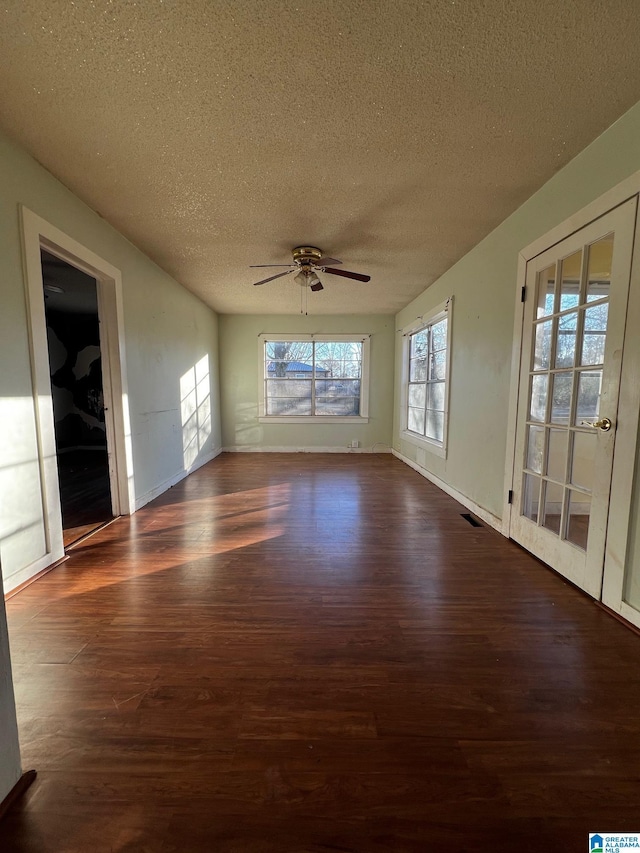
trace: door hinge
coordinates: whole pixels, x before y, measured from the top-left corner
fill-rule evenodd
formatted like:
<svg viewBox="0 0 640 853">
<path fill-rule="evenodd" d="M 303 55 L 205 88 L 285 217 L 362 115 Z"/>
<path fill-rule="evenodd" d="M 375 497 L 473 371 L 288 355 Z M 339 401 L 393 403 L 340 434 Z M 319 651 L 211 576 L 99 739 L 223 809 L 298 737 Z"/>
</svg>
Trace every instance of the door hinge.
<svg viewBox="0 0 640 853">
<path fill-rule="evenodd" d="M 508 493 L 508 504 L 512 504 L 513 502 L 513 490 L 509 490 Z"/>
<path fill-rule="evenodd" d="M 521 302 L 524 303 L 526 299 L 526 286 L 523 286 L 521 290 Z"/>
</svg>

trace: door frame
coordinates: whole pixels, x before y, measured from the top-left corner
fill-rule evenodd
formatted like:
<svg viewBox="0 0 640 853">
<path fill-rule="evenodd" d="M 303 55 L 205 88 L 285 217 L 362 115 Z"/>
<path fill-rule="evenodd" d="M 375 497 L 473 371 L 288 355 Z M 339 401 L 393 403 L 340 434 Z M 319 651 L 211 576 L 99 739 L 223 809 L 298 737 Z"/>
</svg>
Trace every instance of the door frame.
<svg viewBox="0 0 640 853">
<path fill-rule="evenodd" d="M 43 280 L 40 250 L 44 249 L 94 278 L 97 283 L 98 313 L 100 324 L 100 345 L 112 508 L 114 516 L 131 514 L 134 510 L 135 500 L 129 419 L 122 300 L 122 276 L 118 269 L 24 206 L 20 206 L 20 213 L 35 413 L 41 480 L 46 553 L 29 568 L 29 578 L 64 557 L 61 504 L 59 485 L 48 345 L 44 301 Z"/>
<path fill-rule="evenodd" d="M 634 483 L 634 466 L 628 462 L 636 457 L 640 403 L 640 345 L 630 345 L 630 336 L 626 334 L 620 383 L 620 404 L 633 416 L 617 422 L 611 486 L 621 507 L 626 507 L 626 511 L 609 513 L 605 551 L 603 598 L 605 604 L 635 624 L 640 625 L 640 614 L 621 601 L 626 563 L 632 494 Z M 627 201 L 640 195 L 640 171 L 638 171 L 532 242 L 519 252 L 517 276 L 515 284 L 515 306 L 510 388 L 508 409 L 502 532 L 506 536 L 510 536 L 513 507 L 510 498 L 514 480 L 517 419 L 523 337 L 524 303 L 521 295 L 525 286 L 528 262 Z M 625 331 L 640 321 L 640 232 L 637 214 L 633 244 L 629 293 Z M 614 598 L 616 594 L 620 596 L 616 605 Z"/>
</svg>

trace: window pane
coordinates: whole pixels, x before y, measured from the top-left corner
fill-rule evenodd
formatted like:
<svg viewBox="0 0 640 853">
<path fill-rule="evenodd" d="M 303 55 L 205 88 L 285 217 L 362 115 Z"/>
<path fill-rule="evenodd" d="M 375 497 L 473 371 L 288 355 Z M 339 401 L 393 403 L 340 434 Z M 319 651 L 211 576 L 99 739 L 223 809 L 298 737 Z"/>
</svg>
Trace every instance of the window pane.
<svg viewBox="0 0 640 853">
<path fill-rule="evenodd" d="M 436 323 L 431 327 L 432 339 L 431 345 L 433 351 L 446 349 L 447 341 L 447 318 L 444 319 Z"/>
<path fill-rule="evenodd" d="M 446 351 L 440 351 L 432 353 L 431 354 L 429 362 L 429 380 L 444 380 L 446 375 Z"/>
<path fill-rule="evenodd" d="M 359 415 L 360 405 L 359 397 L 316 397 L 316 415 L 348 416 Z"/>
<path fill-rule="evenodd" d="M 547 469 L 547 475 L 552 479 L 556 480 L 561 483 L 565 483 L 566 471 L 568 436 L 568 429 L 549 429 L 548 444 Z"/>
<path fill-rule="evenodd" d="M 269 368 L 269 375 L 275 370 L 275 375 L 280 376 L 286 375 L 287 364 L 293 362 L 298 362 L 305 365 L 310 370 L 312 366 L 313 356 L 313 343 L 302 341 L 286 342 L 270 341 L 265 344 L 266 360 L 273 362 L 273 370 Z"/>
<path fill-rule="evenodd" d="M 606 333 L 608 317 L 608 303 L 603 303 L 584 310 L 584 331 L 581 362 L 582 365 L 602 364 L 604 360 L 604 354 L 606 339 Z"/>
<path fill-rule="evenodd" d="M 537 318 L 550 315 L 554 312 L 555 271 L 555 265 L 553 265 L 538 274 Z"/>
<path fill-rule="evenodd" d="M 546 417 L 546 408 L 548 389 L 548 375 L 537 375 L 532 377 L 530 409 L 530 419 L 537 421 L 544 422 Z"/>
<path fill-rule="evenodd" d="M 553 378 L 553 387 L 552 402 L 551 423 L 567 424 L 569 420 L 573 379 L 573 372 L 556 374 Z"/>
<path fill-rule="evenodd" d="M 539 370 L 548 368 L 550 363 L 551 341 L 552 320 L 538 324 L 535 328 L 535 338 L 534 361 L 533 370 Z"/>
<path fill-rule="evenodd" d="M 408 410 L 408 429 L 421 435 L 424 435 L 425 423 L 425 409 L 418 409 L 410 407 Z"/>
<path fill-rule="evenodd" d="M 360 397 L 360 379 L 340 379 L 336 380 L 332 379 L 330 380 L 316 380 L 316 395 L 326 397 Z"/>
<path fill-rule="evenodd" d="M 591 496 L 574 491 L 570 491 L 569 513 L 566 539 L 583 550 L 586 550 L 589 530 L 591 500 Z"/>
<path fill-rule="evenodd" d="M 311 414 L 311 399 L 310 398 L 268 398 L 266 402 L 266 411 L 267 415 L 289 415 L 294 416 Z"/>
<path fill-rule="evenodd" d="M 426 358 L 421 358 L 419 359 L 411 360 L 410 365 L 410 381 L 426 381 Z"/>
<path fill-rule="evenodd" d="M 573 312 L 567 315 L 559 317 L 557 321 L 558 325 L 557 333 L 555 366 L 560 368 L 573 366 L 575 359 L 575 354 L 578 312 Z"/>
<path fill-rule="evenodd" d="M 579 374 L 577 407 L 576 412 L 576 425 L 580 425 L 583 420 L 592 422 L 598 419 L 599 413 L 600 392 L 602 377 L 602 370 L 583 372 Z"/>
<path fill-rule="evenodd" d="M 428 329 L 424 329 L 417 333 L 410 336 L 411 345 L 410 354 L 411 358 L 422 357 L 426 357 L 428 346 Z"/>
<path fill-rule="evenodd" d="M 528 426 L 528 433 L 526 462 L 526 468 L 537 473 L 542 473 L 542 463 L 544 440 L 544 427 Z"/>
<path fill-rule="evenodd" d="M 427 407 L 430 409 L 440 411 L 444 411 L 445 397 L 445 382 L 438 382 L 436 383 L 430 383 L 428 387 L 427 402 Z"/>
<path fill-rule="evenodd" d="M 610 287 L 611 269 L 613 246 L 613 234 L 589 246 L 589 256 L 586 301 L 590 302 L 608 296 Z"/>
<path fill-rule="evenodd" d="M 525 474 L 523 480 L 523 493 L 522 510 L 521 514 L 536 523 L 538 518 L 540 485 L 541 481 L 539 477 L 529 474 Z"/>
<path fill-rule="evenodd" d="M 362 342 L 317 342 L 315 351 L 316 359 L 316 377 L 339 379 L 357 379 L 361 377 Z"/>
<path fill-rule="evenodd" d="M 427 410 L 426 415 L 426 424 L 425 435 L 439 442 L 443 442 L 444 432 L 444 413 L 435 411 Z"/>
<path fill-rule="evenodd" d="M 575 485 L 590 491 L 593 485 L 593 475 L 597 437 L 594 430 L 590 432 L 575 432 L 573 436 L 573 452 L 571 474 L 571 483 Z"/>
<path fill-rule="evenodd" d="M 548 530 L 559 535 L 561 519 L 564 488 L 556 483 L 545 482 L 544 519 L 543 526 Z"/>
<path fill-rule="evenodd" d="M 578 306 L 580 294 L 580 277 L 581 271 L 582 249 L 562 261 L 561 268 L 562 272 L 561 277 L 560 300 L 559 310 L 562 311 Z"/>
<path fill-rule="evenodd" d="M 268 398 L 281 397 L 306 397 L 311 398 L 311 388 L 312 384 L 310 380 L 298 379 L 277 379 L 273 380 L 269 379 L 266 384 Z"/>
<path fill-rule="evenodd" d="M 426 386 L 423 384 L 411 384 L 409 387 L 409 407 L 425 408 L 426 402 Z"/>
</svg>

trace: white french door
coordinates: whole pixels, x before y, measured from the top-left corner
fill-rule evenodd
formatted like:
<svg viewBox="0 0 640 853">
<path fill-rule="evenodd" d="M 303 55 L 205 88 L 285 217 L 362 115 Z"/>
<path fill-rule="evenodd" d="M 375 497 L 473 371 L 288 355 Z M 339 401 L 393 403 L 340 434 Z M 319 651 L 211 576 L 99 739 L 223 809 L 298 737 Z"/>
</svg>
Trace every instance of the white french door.
<svg viewBox="0 0 640 853">
<path fill-rule="evenodd" d="M 631 199 L 529 261 L 527 267 L 516 437 L 513 497 L 510 536 L 574 583 L 599 600 L 601 594 L 617 420 L 622 357 L 636 213 L 636 199 Z"/>
</svg>

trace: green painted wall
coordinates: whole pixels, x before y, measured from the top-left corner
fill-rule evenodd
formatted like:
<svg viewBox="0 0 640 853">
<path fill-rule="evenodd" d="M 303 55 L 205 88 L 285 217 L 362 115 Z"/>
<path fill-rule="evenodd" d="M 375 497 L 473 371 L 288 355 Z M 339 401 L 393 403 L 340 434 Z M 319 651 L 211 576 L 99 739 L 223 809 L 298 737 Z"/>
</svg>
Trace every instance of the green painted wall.
<svg viewBox="0 0 640 853">
<path fill-rule="evenodd" d="M 327 447 L 346 450 L 352 440 L 359 440 L 361 449 L 389 451 L 392 431 L 394 317 L 387 315 L 307 316 L 291 315 L 220 315 L 220 344 L 222 439 L 224 448 L 245 449 Z M 368 423 L 286 424 L 262 424 L 258 420 L 259 358 L 258 336 L 263 333 L 303 334 L 371 334 L 370 415 Z"/>
<path fill-rule="evenodd" d="M 199 451 L 202 459 L 220 444 L 217 344 L 217 315 L 160 269 L 18 147 L 0 135 L 0 364 L 0 555 L 7 590 L 13 577 L 45 554 L 42 503 L 36 435 L 18 206 L 24 205 L 123 272 L 123 305 L 135 491 L 139 504 L 165 487 L 185 470 L 181 379 L 200 359 L 209 358 L 212 413 L 211 434 Z"/>
<path fill-rule="evenodd" d="M 496 516 L 502 516 L 507 430 L 507 415 L 519 251 L 640 168 L 640 103 L 630 111 L 555 176 L 514 213 L 446 273 L 396 316 L 397 327 L 402 328 L 453 294 L 454 302 L 448 457 L 445 461 L 427 452 L 424 467 Z M 402 341 L 399 335 L 396 346 L 394 425 L 393 447 L 416 462 L 416 447 L 401 439 L 399 427 L 399 401 Z"/>
</svg>

